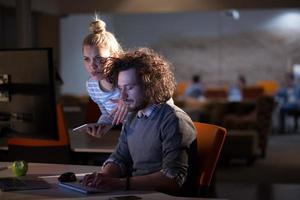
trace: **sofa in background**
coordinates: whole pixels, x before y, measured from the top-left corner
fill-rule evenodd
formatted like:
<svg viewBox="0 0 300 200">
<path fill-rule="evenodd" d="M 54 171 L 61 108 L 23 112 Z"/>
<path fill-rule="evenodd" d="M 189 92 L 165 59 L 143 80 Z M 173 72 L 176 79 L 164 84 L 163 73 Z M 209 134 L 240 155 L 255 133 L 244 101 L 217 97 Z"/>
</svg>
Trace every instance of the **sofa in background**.
<svg viewBox="0 0 300 200">
<path fill-rule="evenodd" d="M 258 97 L 239 102 L 229 102 L 225 100 L 215 100 L 200 102 L 196 100 L 186 99 L 183 101 L 175 101 L 176 104 L 182 108 L 191 116 L 192 120 L 214 124 L 221 126 L 227 129 L 228 133 L 225 143 L 223 147 L 222 157 L 227 160 L 238 158 L 246 159 L 247 163 L 249 164 L 253 163 L 258 156 L 265 157 L 267 148 L 269 134 L 271 129 L 272 115 L 274 105 L 274 101 L 273 97 L 260 95 Z"/>
<path fill-rule="evenodd" d="M 249 164 L 255 160 L 256 156 L 265 157 L 268 142 L 268 138 L 270 133 L 272 120 L 272 114 L 274 106 L 274 98 L 267 96 L 261 96 L 253 101 L 231 102 L 216 102 L 211 104 L 207 111 L 210 115 L 210 122 L 225 127 L 228 131 L 227 139 L 223 148 L 223 155 L 226 159 L 237 158 L 245 158 Z"/>
</svg>

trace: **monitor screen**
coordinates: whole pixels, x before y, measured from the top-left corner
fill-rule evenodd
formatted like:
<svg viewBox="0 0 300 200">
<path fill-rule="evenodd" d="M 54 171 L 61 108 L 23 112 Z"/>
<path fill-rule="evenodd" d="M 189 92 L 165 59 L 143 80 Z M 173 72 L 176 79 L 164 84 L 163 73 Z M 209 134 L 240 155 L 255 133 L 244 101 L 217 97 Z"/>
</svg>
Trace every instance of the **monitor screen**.
<svg viewBox="0 0 300 200">
<path fill-rule="evenodd" d="M 54 86 L 54 74 L 52 62 L 52 50 L 49 48 L 45 48 L 41 49 L 28 49 L 0 50 L 0 136 L 17 136 L 33 138 L 49 138 L 54 139 L 58 136 L 57 131 L 56 108 Z"/>
</svg>

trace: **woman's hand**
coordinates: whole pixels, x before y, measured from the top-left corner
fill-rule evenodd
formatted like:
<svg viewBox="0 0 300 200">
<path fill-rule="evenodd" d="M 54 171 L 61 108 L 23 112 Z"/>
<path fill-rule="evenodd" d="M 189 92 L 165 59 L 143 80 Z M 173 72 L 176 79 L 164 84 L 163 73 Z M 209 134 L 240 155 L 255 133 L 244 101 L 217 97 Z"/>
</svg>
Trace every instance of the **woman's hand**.
<svg viewBox="0 0 300 200">
<path fill-rule="evenodd" d="M 89 126 L 87 129 L 87 133 L 92 136 L 95 137 L 100 138 L 108 132 L 112 127 L 112 125 L 98 124 L 97 124 L 93 126 Z"/>
<path fill-rule="evenodd" d="M 110 114 L 111 119 L 113 117 L 112 125 L 113 123 L 113 125 L 117 125 L 124 122 L 125 117 L 126 118 L 128 111 L 128 107 L 123 100 L 119 99 L 118 100 L 114 99 L 109 100 L 115 103 L 117 103 L 117 108 L 111 113 Z"/>
</svg>

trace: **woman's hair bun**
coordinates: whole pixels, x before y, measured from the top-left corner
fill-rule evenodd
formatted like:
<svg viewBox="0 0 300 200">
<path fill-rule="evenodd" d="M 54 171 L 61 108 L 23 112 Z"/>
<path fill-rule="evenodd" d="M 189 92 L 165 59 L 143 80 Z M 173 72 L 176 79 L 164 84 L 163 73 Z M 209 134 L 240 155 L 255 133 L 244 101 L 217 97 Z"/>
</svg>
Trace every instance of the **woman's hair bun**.
<svg viewBox="0 0 300 200">
<path fill-rule="evenodd" d="M 93 34 L 98 34 L 102 33 L 106 31 L 106 23 L 104 21 L 100 20 L 96 20 L 92 22 L 91 23 L 89 28 L 90 30 Z"/>
</svg>

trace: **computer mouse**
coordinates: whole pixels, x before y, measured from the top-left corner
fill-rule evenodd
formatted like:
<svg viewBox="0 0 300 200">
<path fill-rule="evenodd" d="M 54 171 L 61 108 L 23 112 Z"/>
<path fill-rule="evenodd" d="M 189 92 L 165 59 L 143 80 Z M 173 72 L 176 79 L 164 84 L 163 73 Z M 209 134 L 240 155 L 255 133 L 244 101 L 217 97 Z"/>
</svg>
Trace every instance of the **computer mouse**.
<svg viewBox="0 0 300 200">
<path fill-rule="evenodd" d="M 58 180 L 61 182 L 75 182 L 77 180 L 76 177 L 75 173 L 71 172 L 67 172 L 62 174 L 58 177 Z"/>
</svg>

